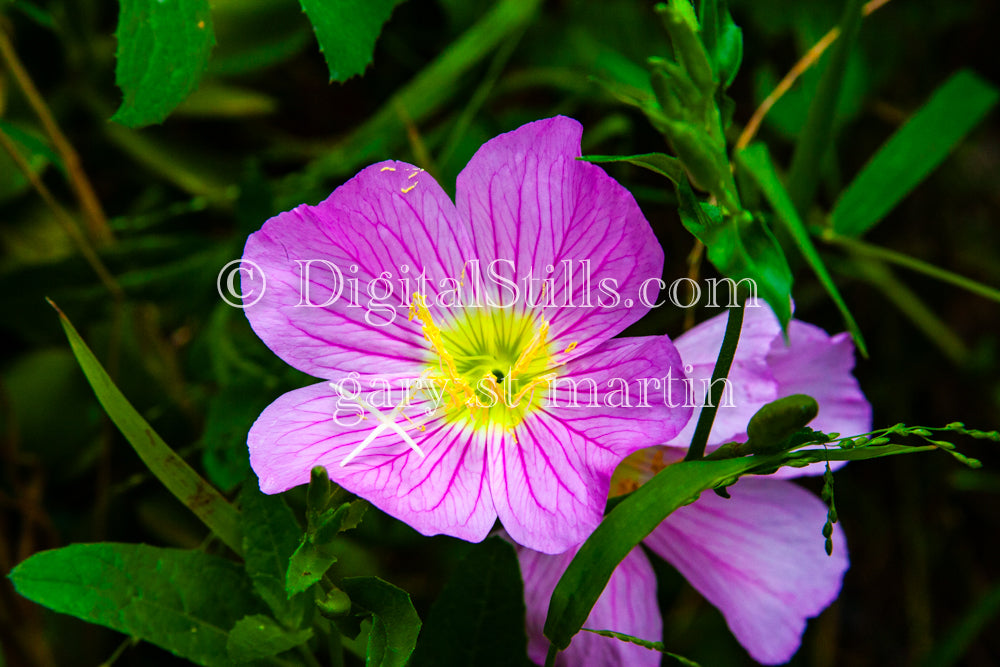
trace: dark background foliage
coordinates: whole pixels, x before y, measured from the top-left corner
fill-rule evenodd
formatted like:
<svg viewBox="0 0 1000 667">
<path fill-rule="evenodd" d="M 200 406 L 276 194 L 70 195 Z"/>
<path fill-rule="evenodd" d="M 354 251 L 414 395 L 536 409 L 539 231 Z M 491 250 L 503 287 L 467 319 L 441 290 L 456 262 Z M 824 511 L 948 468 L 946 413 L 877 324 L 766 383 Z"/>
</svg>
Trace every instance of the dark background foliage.
<svg viewBox="0 0 1000 667">
<path fill-rule="evenodd" d="M 115 240 L 98 248 L 124 295 L 118 299 L 97 278 L 55 216 L 4 155 L 0 156 L 0 339 L 3 345 L 0 392 L 0 570 L 5 572 L 35 551 L 76 542 L 108 540 L 195 548 L 206 537 L 203 527 L 153 479 L 101 411 L 74 360 L 46 296 L 60 303 L 133 403 L 165 439 L 225 491 L 233 491 L 247 474 L 245 433 L 261 409 L 283 391 L 305 383 L 258 342 L 239 311 L 220 305 L 215 282 L 220 266 L 240 256 L 245 238 L 271 215 L 301 202 L 316 203 L 366 163 L 393 157 L 425 166 L 451 192 L 456 175 L 482 141 L 534 119 L 565 113 L 584 123 L 584 154 L 626 154 L 667 150 L 641 112 L 622 106 L 589 77 L 641 77 L 646 56 L 665 53 L 666 38 L 648 2 L 548 0 L 531 20 L 507 30 L 495 48 L 467 46 L 465 72 L 429 82 L 412 105 L 391 100 L 489 9 L 485 2 L 410 0 L 400 5 L 385 26 L 365 76 L 334 84 L 296 2 L 218 0 L 212 7 L 218 45 L 198 91 L 161 125 L 134 131 L 108 121 L 121 100 L 114 79 L 116 4 L 105 1 L 0 2 L 0 23 L 76 151 L 108 217 Z M 963 451 L 984 461 L 984 471 L 967 471 L 942 453 L 854 463 L 837 474 L 837 501 L 853 563 L 839 600 L 810 626 L 794 665 L 992 665 L 998 662 L 1000 459 L 988 442 L 962 440 Z M 899 422 L 937 426 L 956 420 L 987 430 L 1000 422 L 1000 305 L 902 268 L 874 276 L 842 249 L 820 247 L 868 341 L 872 358 L 858 361 L 857 374 L 874 407 L 877 427 Z M 1000 6 L 990 0 L 937 4 L 897 0 L 865 19 L 838 109 L 834 155 L 825 169 L 819 198 L 824 210 L 890 134 L 955 70 L 969 67 L 996 86 L 1000 81 L 996 44 Z M 1000 284 L 1000 130 L 994 113 L 866 239 L 994 286 Z M 736 132 L 788 68 L 839 19 L 840 1 L 732 0 L 732 14 L 744 31 L 745 60 L 733 88 Z M 410 592 L 422 617 L 467 546 L 448 538 L 426 539 L 374 510 L 340 547 L 343 572 L 379 575 Z M 20 600 L 6 581 L 0 584 L 0 665 L 100 664 L 124 638 Z M 707 665 L 750 664 L 718 613 L 666 565 L 657 565 L 667 648 Z M 686 275 L 693 239 L 679 223 L 672 187 L 663 179 L 628 165 L 608 165 L 608 171 L 632 190 L 664 245 L 667 280 Z M 779 164 L 787 164 L 819 75 L 810 71 L 772 112 L 760 132 Z M 837 311 L 805 266 L 795 266 L 796 316 L 834 331 L 844 328 Z M 30 135 L 42 137 L 38 122 L 8 72 L 0 68 L 0 120 Z M 44 153 L 31 163 L 57 200 L 78 216 L 66 178 Z M 686 313 L 675 307 L 653 311 L 635 330 L 680 334 Z M 179 660 L 147 644 L 124 651 L 120 665 L 178 664 Z M 699 306 L 697 320 L 717 314 Z"/>
</svg>

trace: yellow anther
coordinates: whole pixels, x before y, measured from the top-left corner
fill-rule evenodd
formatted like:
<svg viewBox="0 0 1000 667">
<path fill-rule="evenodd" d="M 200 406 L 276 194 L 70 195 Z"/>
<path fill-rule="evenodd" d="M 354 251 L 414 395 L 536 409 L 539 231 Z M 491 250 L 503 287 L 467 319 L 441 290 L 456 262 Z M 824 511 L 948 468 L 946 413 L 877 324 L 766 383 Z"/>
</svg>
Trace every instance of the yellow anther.
<svg viewBox="0 0 1000 667">
<path fill-rule="evenodd" d="M 564 351 L 564 353 L 569 353 L 571 352 L 577 347 L 578 343 L 574 341 L 570 343 Z"/>
<path fill-rule="evenodd" d="M 510 374 L 512 377 L 518 374 L 532 362 L 544 346 L 549 326 L 547 321 L 542 316 L 540 326 L 513 366 Z"/>
<path fill-rule="evenodd" d="M 380 169 L 381 172 L 390 171 L 395 171 L 397 170 L 393 167 L 389 166 L 384 167 Z"/>
<path fill-rule="evenodd" d="M 530 391 L 541 384 L 549 382 L 556 378 L 556 373 L 549 373 L 533 379 L 512 398 L 512 401 L 515 406 L 519 404 L 521 399 Z"/>
<path fill-rule="evenodd" d="M 418 183 L 414 181 L 414 183 L 407 187 L 403 188 L 401 188 L 401 193 L 407 193 L 414 189 Z"/>
<path fill-rule="evenodd" d="M 447 350 L 440 330 L 435 323 L 427 305 L 426 296 L 418 293 L 414 293 L 411 302 L 409 320 L 415 317 L 420 320 L 425 338 L 432 346 L 439 356 L 439 367 L 444 378 L 434 379 L 439 383 L 443 382 L 442 389 L 447 392 L 450 398 L 455 401 L 455 406 L 460 406 L 463 402 L 468 403 L 470 398 L 475 396 L 475 392 L 465 379 L 459 374 L 453 357 Z"/>
<path fill-rule="evenodd" d="M 414 178 L 416 176 L 420 173 L 424 171 L 424 169 L 420 168 L 418 168 L 410 174 L 407 178 L 410 179 Z"/>
</svg>

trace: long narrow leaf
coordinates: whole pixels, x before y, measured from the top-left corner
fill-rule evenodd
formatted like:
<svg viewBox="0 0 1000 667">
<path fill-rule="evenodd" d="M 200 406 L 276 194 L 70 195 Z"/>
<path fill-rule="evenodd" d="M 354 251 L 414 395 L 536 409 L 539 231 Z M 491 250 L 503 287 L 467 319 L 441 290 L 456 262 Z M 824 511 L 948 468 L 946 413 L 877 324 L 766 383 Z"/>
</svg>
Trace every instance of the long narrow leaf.
<svg viewBox="0 0 1000 667">
<path fill-rule="evenodd" d="M 739 152 L 738 157 L 762 191 L 776 213 L 791 235 L 800 251 L 808 262 L 819 280 L 834 301 L 841 313 L 846 325 L 863 356 L 868 356 L 863 337 L 858 326 L 813 244 L 808 232 L 802 222 L 790 196 L 781 183 L 770 159 L 766 146 L 757 143 Z"/>
<path fill-rule="evenodd" d="M 237 554 L 242 554 L 242 542 L 239 513 L 217 490 L 206 481 L 166 444 L 128 401 L 115 384 L 66 316 L 52 301 L 48 302 L 59 312 L 60 321 L 76 358 L 103 408 L 153 474 L 185 505 L 228 546 Z"/>
<path fill-rule="evenodd" d="M 703 491 L 756 466 L 760 462 L 749 458 L 721 461 L 685 461 L 668 466 L 614 508 L 582 546 L 555 588 L 550 603 L 544 629 L 545 636 L 558 648 L 566 648 L 583 625 L 618 564 L 673 511 L 682 506 Z"/>
<path fill-rule="evenodd" d="M 998 90 L 971 72 L 963 70 L 955 74 L 935 92 L 925 105 L 882 146 L 841 195 L 831 215 L 834 231 L 845 236 L 858 236 L 865 233 L 880 221 L 943 161 L 954 147 L 980 122 L 998 101 Z"/>
<path fill-rule="evenodd" d="M 819 176 L 832 140 L 834 119 L 847 67 L 848 57 L 857 40 L 861 25 L 863 0 L 846 0 L 846 7 L 839 26 L 840 38 L 832 48 L 815 96 L 810 106 L 805 125 L 797 143 L 789 172 L 788 191 L 796 210 L 803 214 L 812 201 L 819 181 Z"/>
</svg>

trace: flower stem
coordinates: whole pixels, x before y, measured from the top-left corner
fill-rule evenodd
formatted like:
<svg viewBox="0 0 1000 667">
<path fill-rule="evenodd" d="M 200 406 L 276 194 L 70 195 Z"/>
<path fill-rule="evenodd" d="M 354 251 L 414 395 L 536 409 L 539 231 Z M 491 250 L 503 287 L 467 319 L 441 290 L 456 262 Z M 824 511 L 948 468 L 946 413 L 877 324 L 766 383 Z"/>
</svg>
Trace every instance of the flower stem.
<svg viewBox="0 0 1000 667">
<path fill-rule="evenodd" d="M 703 458 L 709 436 L 714 420 L 726 383 L 719 387 L 717 380 L 723 380 L 727 377 L 735 355 L 738 343 L 744 315 L 744 303 L 741 299 L 737 305 L 729 308 L 726 328 L 721 348 L 714 368 L 709 390 L 708 402 L 702 407 L 691 444 L 684 460 L 697 460 Z"/>
<path fill-rule="evenodd" d="M 556 657 L 559 651 L 555 644 L 550 643 L 545 662 L 545 667 L 554 667 Z"/>
</svg>

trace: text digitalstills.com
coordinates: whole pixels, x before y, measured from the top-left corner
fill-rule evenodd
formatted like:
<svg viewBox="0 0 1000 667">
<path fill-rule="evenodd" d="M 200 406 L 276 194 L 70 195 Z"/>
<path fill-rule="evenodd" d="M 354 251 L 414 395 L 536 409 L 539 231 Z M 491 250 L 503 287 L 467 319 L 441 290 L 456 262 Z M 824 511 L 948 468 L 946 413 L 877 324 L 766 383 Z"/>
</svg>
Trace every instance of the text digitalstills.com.
<svg viewBox="0 0 1000 667">
<path fill-rule="evenodd" d="M 563 260 L 557 265 L 546 265 L 539 276 L 530 266 L 519 274 L 514 260 L 496 259 L 484 264 L 477 260 L 466 261 L 459 276 L 432 277 L 403 263 L 396 271 L 365 272 L 355 263 L 342 268 L 328 259 L 294 259 L 298 281 L 298 308 L 328 308 L 340 302 L 353 309 L 365 308 L 365 321 L 372 326 L 386 326 L 412 309 L 414 295 L 421 295 L 428 307 L 509 309 L 519 305 L 531 308 L 630 308 L 637 305 L 649 309 L 670 305 L 684 309 L 700 305 L 712 308 L 737 306 L 738 291 L 744 290 L 746 307 L 759 307 L 756 284 L 752 279 L 707 278 L 700 282 L 684 277 L 667 282 L 656 276 L 642 280 L 632 294 L 624 294 L 617 278 L 593 276 L 590 260 Z M 252 307 L 267 294 L 267 275 L 258 265 L 246 259 L 237 259 L 226 264 L 217 276 L 217 291 L 228 305 L 238 308 Z"/>
</svg>

